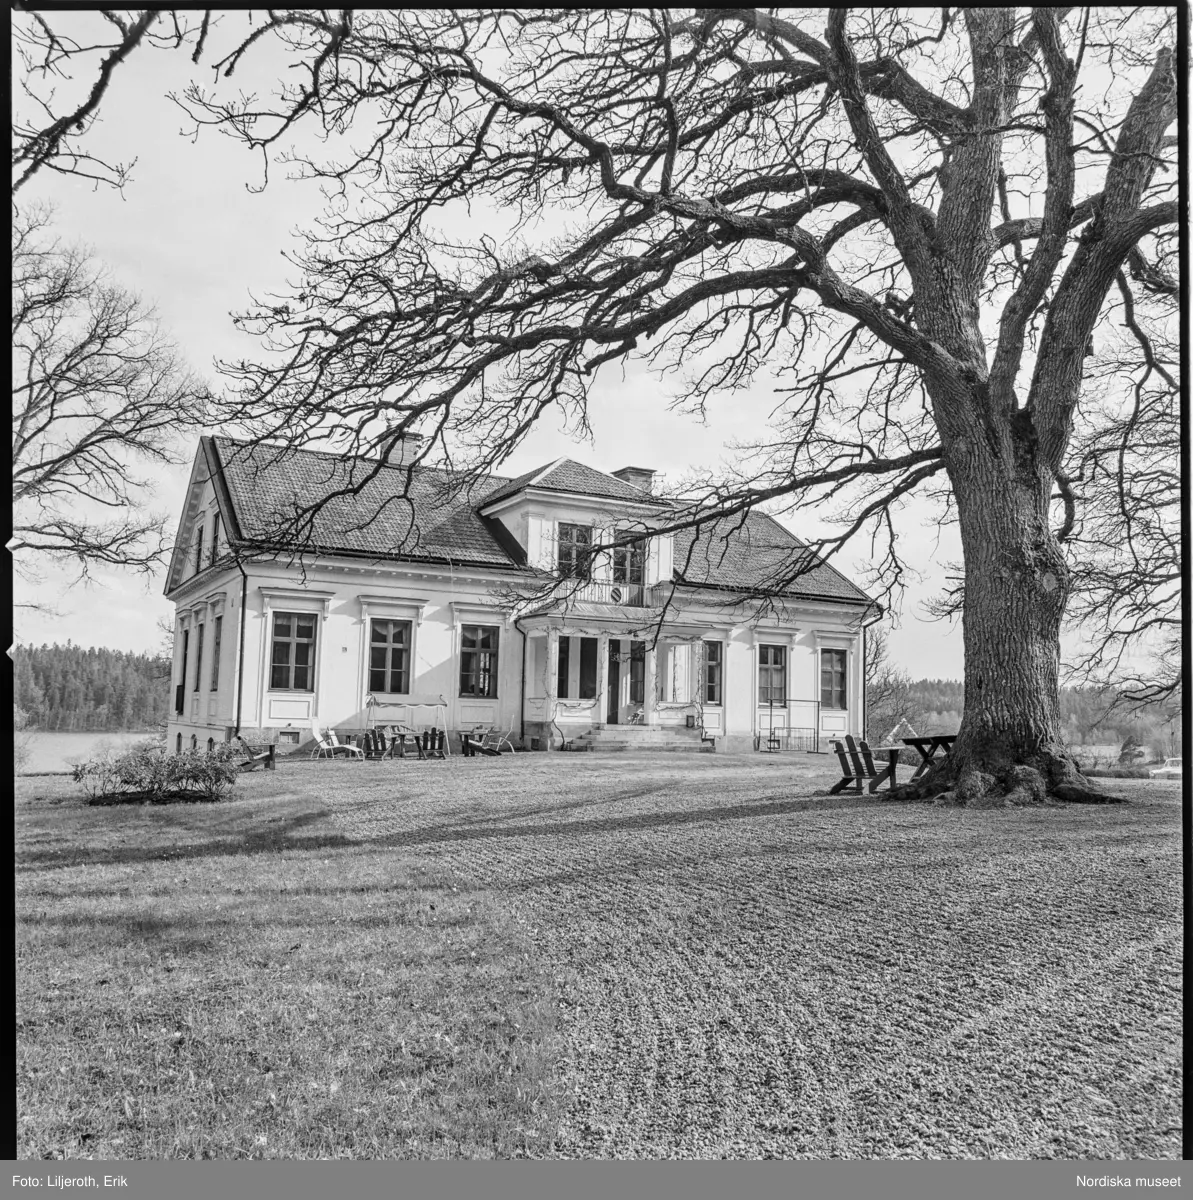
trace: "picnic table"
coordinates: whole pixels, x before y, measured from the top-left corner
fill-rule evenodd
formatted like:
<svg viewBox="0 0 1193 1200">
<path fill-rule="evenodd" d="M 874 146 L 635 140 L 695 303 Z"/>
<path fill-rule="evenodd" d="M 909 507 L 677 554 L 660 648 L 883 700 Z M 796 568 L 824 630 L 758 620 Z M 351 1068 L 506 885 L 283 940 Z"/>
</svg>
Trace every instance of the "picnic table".
<svg viewBox="0 0 1193 1200">
<path fill-rule="evenodd" d="M 952 745 L 955 741 L 957 735 L 932 735 L 923 737 L 905 738 L 901 739 L 906 745 L 914 747 L 919 753 L 921 760 L 912 778 L 913 781 L 925 772 L 933 763 L 939 750 L 943 758 L 947 756 Z"/>
</svg>

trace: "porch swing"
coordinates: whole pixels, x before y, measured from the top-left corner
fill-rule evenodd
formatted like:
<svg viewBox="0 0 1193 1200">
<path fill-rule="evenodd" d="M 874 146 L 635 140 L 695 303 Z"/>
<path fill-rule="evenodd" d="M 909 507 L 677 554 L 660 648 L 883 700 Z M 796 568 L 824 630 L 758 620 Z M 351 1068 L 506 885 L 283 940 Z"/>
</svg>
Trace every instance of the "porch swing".
<svg viewBox="0 0 1193 1200">
<path fill-rule="evenodd" d="M 367 728 L 370 742 L 374 747 L 380 747 L 388 729 L 389 744 L 374 751 L 375 757 L 404 757 L 407 739 L 420 757 L 445 758 L 451 754 L 447 729 L 447 702 L 441 694 L 434 699 L 399 701 L 380 701 L 370 693 L 366 701 L 368 716 Z M 426 715 L 430 710 L 429 723 Z M 424 718 L 419 721 L 420 712 Z"/>
</svg>

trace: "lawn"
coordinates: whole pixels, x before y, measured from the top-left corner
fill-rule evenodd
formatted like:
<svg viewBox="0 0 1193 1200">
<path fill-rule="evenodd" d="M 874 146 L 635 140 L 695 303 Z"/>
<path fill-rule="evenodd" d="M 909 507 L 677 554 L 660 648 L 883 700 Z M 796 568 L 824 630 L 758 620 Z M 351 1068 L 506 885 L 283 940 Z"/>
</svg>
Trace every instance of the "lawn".
<svg viewBox="0 0 1193 1200">
<path fill-rule="evenodd" d="M 588 755 L 391 763 L 283 763 L 274 776 L 245 776 L 238 799 L 214 805 L 85 808 L 62 780 L 24 779 L 16 785 L 19 1156 L 273 1156 L 860 1157 L 1171 1158 L 1180 1156 L 1181 796 L 1178 784 L 1112 781 L 1129 805 L 971 811 L 822 795 L 838 771 L 812 756 Z"/>
</svg>

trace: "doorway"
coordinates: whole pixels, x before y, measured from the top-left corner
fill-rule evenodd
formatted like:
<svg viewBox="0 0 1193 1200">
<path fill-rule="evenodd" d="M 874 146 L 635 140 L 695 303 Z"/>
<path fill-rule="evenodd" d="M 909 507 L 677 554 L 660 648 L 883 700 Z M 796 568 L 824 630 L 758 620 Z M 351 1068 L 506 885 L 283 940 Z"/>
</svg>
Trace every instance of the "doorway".
<svg viewBox="0 0 1193 1200">
<path fill-rule="evenodd" d="M 620 642 L 611 638 L 608 643 L 607 700 L 607 721 L 610 725 L 619 723 L 620 695 L 620 667 L 621 663 Z"/>
</svg>

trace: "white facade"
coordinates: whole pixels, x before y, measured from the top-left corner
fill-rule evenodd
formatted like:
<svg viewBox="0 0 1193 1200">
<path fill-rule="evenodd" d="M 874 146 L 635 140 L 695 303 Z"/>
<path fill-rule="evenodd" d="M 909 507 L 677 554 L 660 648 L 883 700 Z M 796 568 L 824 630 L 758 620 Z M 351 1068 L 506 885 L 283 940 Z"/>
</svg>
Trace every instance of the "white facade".
<svg viewBox="0 0 1193 1200">
<path fill-rule="evenodd" d="M 595 558 L 590 580 L 554 605 L 518 605 L 510 594 L 526 570 L 419 562 L 380 562 L 344 555 L 306 557 L 301 563 L 226 547 L 229 518 L 197 463 L 168 595 L 176 604 L 173 712 L 168 734 L 171 747 L 207 746 L 242 732 L 297 746 L 307 741 L 315 725 L 357 735 L 371 723 L 444 724 L 451 732 L 491 725 L 545 749 L 584 730 L 628 723 L 700 728 L 726 748 L 751 748 L 774 732 L 805 731 L 826 749 L 826 739 L 862 731 L 864 604 L 794 599 L 781 614 L 756 619 L 751 606 L 727 607 L 726 593 L 700 589 L 674 594 L 660 630 L 656 605 L 670 590 L 672 550 L 670 536 L 649 537 L 641 587 L 615 583 L 609 553 Z M 651 507 L 580 496 L 535 495 L 531 488 L 495 506 L 492 513 L 525 551 L 528 568 L 555 569 L 561 521 L 592 526 L 598 543 L 617 528 L 648 529 Z M 373 651 L 377 623 L 403 643 L 380 676 Z M 481 661 L 463 643 L 479 631 L 490 644 Z M 486 676 L 460 677 L 467 662 Z M 210 552 L 217 519 L 220 528 L 214 563 Z"/>
</svg>

